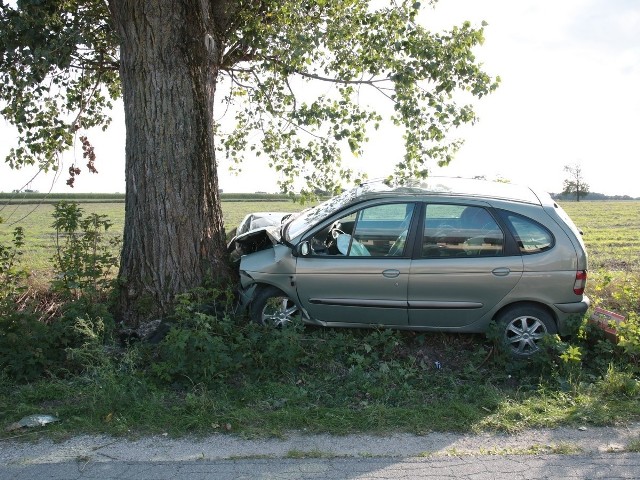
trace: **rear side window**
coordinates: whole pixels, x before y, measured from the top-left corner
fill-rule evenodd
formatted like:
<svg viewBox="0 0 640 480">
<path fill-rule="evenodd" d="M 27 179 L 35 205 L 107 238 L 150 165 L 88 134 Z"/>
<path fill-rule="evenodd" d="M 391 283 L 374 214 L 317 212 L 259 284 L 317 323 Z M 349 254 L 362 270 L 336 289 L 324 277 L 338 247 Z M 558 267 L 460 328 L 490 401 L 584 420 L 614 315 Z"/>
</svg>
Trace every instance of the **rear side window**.
<svg viewBox="0 0 640 480">
<path fill-rule="evenodd" d="M 492 256 L 498 256 L 503 254 L 504 240 L 504 234 L 491 214 L 485 209 L 481 207 L 455 204 L 429 204 L 426 209 L 425 226 L 422 247 L 422 258 L 447 257 Z"/>
<path fill-rule="evenodd" d="M 549 230 L 537 222 L 529 218 L 514 214 L 510 212 L 505 212 L 505 217 L 509 225 L 517 243 L 520 252 L 524 254 L 532 254 L 546 251 L 552 248 L 554 244 L 554 238 Z"/>
</svg>

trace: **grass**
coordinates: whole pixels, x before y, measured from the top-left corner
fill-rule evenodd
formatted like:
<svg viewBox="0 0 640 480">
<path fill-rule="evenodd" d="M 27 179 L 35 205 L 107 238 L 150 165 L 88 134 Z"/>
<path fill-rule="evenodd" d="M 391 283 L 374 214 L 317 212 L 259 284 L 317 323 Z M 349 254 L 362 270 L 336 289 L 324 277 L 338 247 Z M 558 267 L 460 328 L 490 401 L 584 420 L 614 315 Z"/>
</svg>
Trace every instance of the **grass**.
<svg viewBox="0 0 640 480">
<path fill-rule="evenodd" d="M 590 258 L 590 269 L 594 272 L 638 272 L 640 268 L 640 237 L 638 233 L 640 229 L 640 202 L 634 201 L 619 201 L 587 202 L 563 202 L 563 207 L 574 221 L 584 232 L 584 240 L 587 245 Z"/>
<path fill-rule="evenodd" d="M 43 413 L 52 414 L 63 420 L 45 427 L 47 435 L 60 438 L 77 432 L 131 436 L 167 434 L 174 437 L 186 435 L 235 434 L 247 437 L 281 437 L 291 430 L 341 435 L 365 432 L 382 435 L 400 432 L 423 434 L 434 431 L 476 432 L 495 431 L 514 433 L 528 428 L 566 426 L 601 426 L 636 421 L 640 418 L 640 387 L 637 383 L 630 389 L 614 379 L 583 379 L 566 384 L 555 382 L 531 365 L 510 366 L 497 360 L 481 365 L 479 352 L 486 353 L 487 344 L 482 339 L 456 338 L 443 334 L 428 336 L 423 343 L 409 333 L 396 333 L 390 339 L 399 341 L 402 351 L 388 354 L 396 362 L 388 369 L 381 366 L 393 362 L 382 357 L 368 365 L 352 356 L 354 350 L 377 334 L 366 331 L 326 332 L 312 330 L 304 333 L 304 340 L 315 340 L 319 346 L 300 366 L 254 376 L 248 371 L 208 383 L 166 384 L 143 372 L 150 359 L 142 347 L 129 349 L 121 359 L 94 365 L 82 374 L 19 385 L 6 379 L 0 382 L 0 425 L 6 425 L 30 414 Z M 430 364 L 415 366 L 415 358 L 436 350 L 445 365 L 439 370 Z M 328 364 L 322 340 L 328 346 L 342 345 L 344 349 Z M 43 430 L 17 433 L 35 439 Z M 16 432 L 0 433 L 0 438 L 14 437 Z"/>
<path fill-rule="evenodd" d="M 293 459 L 319 459 L 334 458 L 337 456 L 329 452 L 324 452 L 320 450 L 316 449 L 308 450 L 302 450 L 294 449 L 287 452 L 284 458 Z"/>
<path fill-rule="evenodd" d="M 57 438 L 81 432 L 132 436 L 167 433 L 172 436 L 219 433 L 249 436 L 281 436 L 292 430 L 338 434 L 449 431 L 467 432 L 490 431 L 518 432 L 526 428 L 615 424 L 640 420 L 640 386 L 638 368 L 608 344 L 594 342 L 580 365 L 565 364 L 552 354 L 538 361 L 516 364 L 491 353 L 493 346 L 485 337 L 477 335 L 389 333 L 364 330 L 332 330 L 308 328 L 292 339 L 302 347 L 295 358 L 284 357 L 275 332 L 273 348 L 260 331 L 248 330 L 247 337 L 253 341 L 238 362 L 254 357 L 254 366 L 210 381 L 195 380 L 193 374 L 166 382 L 149 373 L 148 366 L 158 361 L 158 351 L 140 345 L 97 356 L 81 373 L 51 373 L 47 379 L 24 384 L 0 376 L 0 427 L 35 413 L 53 414 L 63 420 L 39 430 L 0 433 L 0 438 L 35 438 L 43 433 Z M 590 280 L 587 292 L 597 304 L 624 314 L 639 312 L 640 201 L 562 203 L 583 232 L 590 256 Z M 45 276 L 50 268 L 52 207 L 42 204 L 21 222 L 27 232 L 28 250 L 24 260 L 31 270 Z M 236 225 L 248 211 L 294 210 L 302 207 L 296 203 L 279 202 L 226 202 L 222 205 L 227 225 Z M 121 204 L 85 204 L 86 211 L 110 216 L 114 233 L 121 232 L 124 212 Z M 8 221 L 0 226 L 0 243 L 7 243 L 10 222 L 22 217 L 33 207 L 11 205 L 0 213 Z M 296 450 L 292 456 L 323 454 Z M 632 442 L 626 449 L 637 452 L 639 442 Z"/>
<path fill-rule="evenodd" d="M 640 453 L 640 438 L 630 441 L 626 447 L 626 451 L 629 452 L 636 453 Z"/>
</svg>

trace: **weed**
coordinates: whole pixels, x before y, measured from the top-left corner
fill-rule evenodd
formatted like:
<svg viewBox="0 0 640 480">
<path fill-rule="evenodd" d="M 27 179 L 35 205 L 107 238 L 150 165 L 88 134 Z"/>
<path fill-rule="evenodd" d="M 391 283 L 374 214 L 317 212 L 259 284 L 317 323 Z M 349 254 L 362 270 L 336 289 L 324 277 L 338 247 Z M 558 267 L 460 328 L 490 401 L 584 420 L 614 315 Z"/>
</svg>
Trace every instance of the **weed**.
<svg viewBox="0 0 640 480">
<path fill-rule="evenodd" d="M 261 454 L 254 454 L 252 455 L 232 455 L 227 458 L 229 460 L 237 461 L 252 460 L 269 460 L 274 458 L 274 456 L 273 455 Z"/>
<path fill-rule="evenodd" d="M 13 307 L 16 297 L 26 289 L 25 281 L 27 277 L 27 273 L 24 269 L 20 268 L 18 262 L 23 253 L 22 249 L 24 245 L 24 231 L 20 226 L 13 230 L 12 242 L 11 246 L 0 245 L 0 314 L 8 314 Z M 2 219 L 0 217 L 0 224 Z"/>
<path fill-rule="evenodd" d="M 511 448 L 513 447 L 503 448 L 496 447 L 488 449 L 481 448 L 478 452 L 482 455 L 493 455 L 497 456 L 508 455 L 530 455 L 553 454 L 562 454 L 562 455 L 579 453 L 580 448 L 567 443 L 562 443 L 558 444 L 545 445 L 537 444 L 527 447 Z M 473 454 L 476 452 L 471 452 L 468 454 Z"/>
<path fill-rule="evenodd" d="M 52 226 L 55 230 L 56 250 L 53 260 L 56 277 L 52 283 L 53 289 L 67 294 L 74 299 L 82 297 L 95 301 L 98 293 L 111 285 L 110 272 L 118 263 L 117 258 L 112 252 L 119 239 L 113 239 L 110 247 L 103 242 L 105 232 L 113 225 L 106 216 L 93 213 L 84 218 L 84 210 L 75 203 L 60 202 L 56 206 L 53 214 L 54 220 Z"/>
<path fill-rule="evenodd" d="M 582 452 L 582 448 L 576 445 L 570 443 L 564 442 L 560 442 L 562 443 L 552 445 L 550 449 L 550 453 L 561 455 L 571 455 L 578 454 Z"/>
<path fill-rule="evenodd" d="M 627 319 L 619 325 L 617 326 L 619 339 L 618 346 L 623 349 L 633 363 L 638 367 L 640 362 L 640 316 L 635 312 L 630 312 Z"/>
<path fill-rule="evenodd" d="M 636 438 L 638 439 L 631 440 L 628 444 L 625 451 L 635 453 L 640 453 L 640 438 Z"/>
<path fill-rule="evenodd" d="M 640 398 L 640 382 L 631 372 L 618 370 L 611 364 L 602 379 L 602 380 L 597 383 L 598 388 L 602 394 L 608 397 L 614 397 Z"/>
<path fill-rule="evenodd" d="M 319 459 L 334 458 L 337 456 L 329 452 L 324 452 L 320 450 L 316 449 L 310 450 L 300 450 L 294 449 L 287 452 L 284 458 L 293 459 Z"/>
</svg>

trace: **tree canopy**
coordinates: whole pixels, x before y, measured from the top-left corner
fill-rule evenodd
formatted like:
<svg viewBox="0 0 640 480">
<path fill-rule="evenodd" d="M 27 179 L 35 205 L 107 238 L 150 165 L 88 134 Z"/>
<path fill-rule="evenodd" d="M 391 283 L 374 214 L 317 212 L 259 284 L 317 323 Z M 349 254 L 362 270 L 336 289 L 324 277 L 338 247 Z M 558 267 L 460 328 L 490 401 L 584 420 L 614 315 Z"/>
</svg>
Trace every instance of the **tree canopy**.
<svg viewBox="0 0 640 480">
<path fill-rule="evenodd" d="M 281 173 L 281 190 L 290 192 L 296 178 L 303 178 L 308 189 L 336 190 L 352 173 L 339 162 L 343 147 L 359 155 L 369 132 L 383 121 L 380 105 L 392 105 L 391 121 L 404 129 L 405 155 L 399 155 L 394 170 L 399 178 L 425 174 L 429 162 L 448 164 L 460 143 L 447 137 L 448 129 L 477 120 L 471 105 L 455 103 L 454 92 L 467 91 L 479 98 L 495 89 L 498 82 L 482 71 L 472 49 L 483 42 L 483 30 L 465 23 L 446 32 L 431 32 L 420 24 L 419 15 L 429 15 L 431 2 L 401 1 L 395 2 L 306 0 L 302 1 L 247 0 L 236 2 L 211 1 L 220 20 L 207 39 L 221 48 L 219 83 L 225 88 L 218 101 L 234 116 L 218 125 L 219 146 L 227 156 L 239 164 L 249 156 L 265 156 L 269 165 Z M 5 103 L 0 113 L 19 129 L 19 141 L 7 159 L 12 167 L 35 163 L 45 170 L 57 167 L 58 153 L 72 146 L 77 134 L 95 126 L 109 126 L 112 102 L 120 96 L 119 67 L 119 43 L 107 4 L 102 0 L 19 0 L 15 6 L 0 1 L 0 98 Z M 367 89 L 374 106 L 362 104 Z M 333 88 L 311 88 L 309 84 L 333 84 Z M 321 95 L 309 96 L 308 91 L 321 91 Z"/>
<path fill-rule="evenodd" d="M 58 168 L 58 154 L 72 146 L 77 133 L 98 126 L 107 127 L 110 122 L 109 112 L 120 93 L 118 69 L 118 41 L 108 23 L 105 4 L 100 0 L 55 1 L 21 0 L 14 6 L 0 0 L 0 114 L 18 129 L 19 137 L 6 160 L 14 169 L 26 165 L 38 165 L 45 171 Z"/>
</svg>

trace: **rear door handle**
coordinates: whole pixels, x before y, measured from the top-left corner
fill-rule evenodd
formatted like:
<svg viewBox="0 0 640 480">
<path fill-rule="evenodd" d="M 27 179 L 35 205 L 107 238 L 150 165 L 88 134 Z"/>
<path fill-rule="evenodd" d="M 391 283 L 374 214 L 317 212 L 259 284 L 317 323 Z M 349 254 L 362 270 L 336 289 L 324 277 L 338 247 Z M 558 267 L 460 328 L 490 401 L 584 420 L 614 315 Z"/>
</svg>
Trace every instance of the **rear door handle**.
<svg viewBox="0 0 640 480">
<path fill-rule="evenodd" d="M 382 272 L 383 276 L 387 278 L 395 278 L 399 276 L 400 275 L 400 271 L 395 269 L 387 269 Z"/>
<path fill-rule="evenodd" d="M 493 270 L 492 269 L 492 273 L 496 276 L 506 276 L 510 274 L 510 269 L 507 267 L 500 267 Z"/>
</svg>

